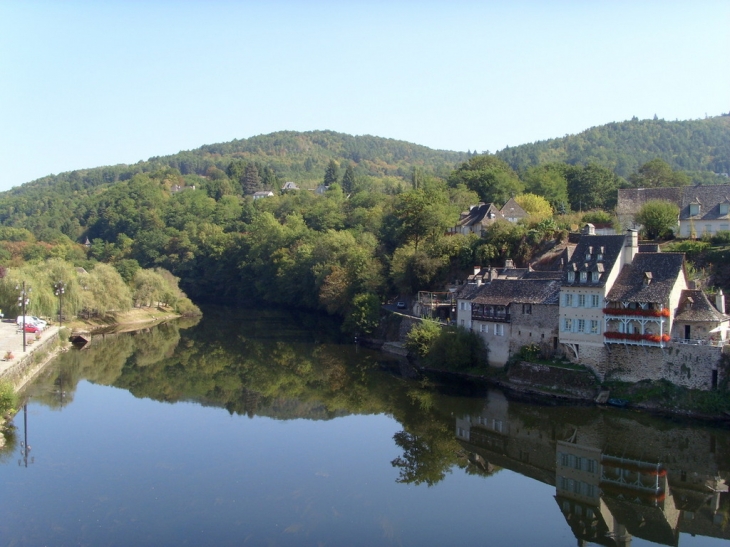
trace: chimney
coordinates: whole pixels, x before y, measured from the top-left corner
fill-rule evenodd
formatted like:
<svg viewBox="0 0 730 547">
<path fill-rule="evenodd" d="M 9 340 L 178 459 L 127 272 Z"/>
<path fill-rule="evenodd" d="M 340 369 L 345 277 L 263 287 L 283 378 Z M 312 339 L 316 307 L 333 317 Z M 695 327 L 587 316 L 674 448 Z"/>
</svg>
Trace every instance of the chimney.
<svg viewBox="0 0 730 547">
<path fill-rule="evenodd" d="M 506 259 L 505 262 L 505 268 L 508 269 L 513 269 L 514 267 L 514 261 L 511 259 Z"/>
<path fill-rule="evenodd" d="M 490 267 L 488 271 L 488 278 L 489 282 L 493 281 L 497 277 L 497 273 L 495 268 Z"/>
<path fill-rule="evenodd" d="M 481 271 L 481 266 L 474 266 L 473 269 L 473 275 L 477 276 L 476 275 Z"/>
<path fill-rule="evenodd" d="M 584 226 L 582 234 L 587 235 L 596 235 L 595 232 L 595 227 L 592 223 L 588 223 Z"/>
<path fill-rule="evenodd" d="M 631 264 L 635 255 L 638 251 L 638 234 L 637 230 L 632 229 L 628 229 L 625 238 L 624 249 L 623 264 Z"/>
<path fill-rule="evenodd" d="M 724 295 L 722 290 L 720 289 L 716 295 L 715 298 L 715 306 L 720 313 L 725 314 L 725 300 Z"/>
</svg>

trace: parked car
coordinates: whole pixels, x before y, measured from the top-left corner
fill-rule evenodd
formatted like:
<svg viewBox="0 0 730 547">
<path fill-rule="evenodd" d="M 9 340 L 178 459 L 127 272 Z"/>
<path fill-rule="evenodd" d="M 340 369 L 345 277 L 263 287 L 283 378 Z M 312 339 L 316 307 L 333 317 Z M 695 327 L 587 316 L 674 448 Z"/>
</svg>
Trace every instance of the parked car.
<svg viewBox="0 0 730 547">
<path fill-rule="evenodd" d="M 32 324 L 26 323 L 25 327 L 24 329 L 26 333 L 37 333 L 41 332 L 42 329 L 38 326 Z"/>
<path fill-rule="evenodd" d="M 37 326 L 41 329 L 45 329 L 47 326 L 47 322 L 35 316 L 27 316 L 26 314 L 24 322 L 23 320 L 23 316 L 18 316 L 16 320 L 17 327 L 22 327 L 23 323 L 25 322 L 26 325 L 32 325 Z"/>
<path fill-rule="evenodd" d="M 403 301 L 398 301 L 396 305 L 397 309 L 406 309 L 406 303 Z"/>
</svg>

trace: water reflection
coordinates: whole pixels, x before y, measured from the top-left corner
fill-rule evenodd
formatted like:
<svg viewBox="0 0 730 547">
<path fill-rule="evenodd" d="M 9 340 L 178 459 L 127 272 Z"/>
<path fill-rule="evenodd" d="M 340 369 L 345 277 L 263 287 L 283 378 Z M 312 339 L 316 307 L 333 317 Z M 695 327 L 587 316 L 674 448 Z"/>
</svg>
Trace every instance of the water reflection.
<svg viewBox="0 0 730 547">
<path fill-rule="evenodd" d="M 685 424 L 617 411 L 582 408 L 536 407 L 509 401 L 502 393 L 490 392 L 482 412 L 455 419 L 456 437 L 465 449 L 481 457 L 484 461 L 510 469 L 547 484 L 555 484 L 557 504 L 580 545 L 587 542 L 610 546 L 629 546 L 634 537 L 664 545 L 678 545 L 680 532 L 730 540 L 728 485 L 727 481 L 730 461 L 730 444 L 727 431 L 691 424 Z"/>
<path fill-rule="evenodd" d="M 167 402 L 191 401 L 253 418 L 327 420 L 351 414 L 392 415 L 401 429 L 393 437 L 399 455 L 386 459 L 397 472 L 396 483 L 435 486 L 452 473 L 475 475 L 489 481 L 504 468 L 555 488 L 555 499 L 566 524 L 580 544 L 629 545 L 634 537 L 665 545 L 678 545 L 681 532 L 730 540 L 730 504 L 726 484 L 730 462 L 730 433 L 723 429 L 653 418 L 642 414 L 585 407 L 550 407 L 512 401 L 500 392 L 423 377 L 412 378 L 405 363 L 366 349 L 358 349 L 340 340 L 337 325 L 320 316 L 289 314 L 274 311 L 238 312 L 212 308 L 200 324 L 170 323 L 129 334 L 110 333 L 93 338 L 85 349 L 65 352 L 32 387 L 28 395 L 57 411 L 72 403 L 80 380 L 123 388 L 138 397 Z M 530 510 L 529 493 L 525 493 L 525 510 Z M 10 439 L 9 447 L 17 448 L 17 441 Z"/>
</svg>

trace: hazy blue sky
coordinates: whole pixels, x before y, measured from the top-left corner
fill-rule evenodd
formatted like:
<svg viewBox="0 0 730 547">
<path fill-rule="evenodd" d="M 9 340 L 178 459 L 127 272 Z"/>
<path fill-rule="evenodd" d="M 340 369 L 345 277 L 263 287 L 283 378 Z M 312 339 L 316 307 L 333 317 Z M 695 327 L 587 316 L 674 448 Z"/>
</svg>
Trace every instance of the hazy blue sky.
<svg viewBox="0 0 730 547">
<path fill-rule="evenodd" d="M 0 191 L 51 173 L 141 160 L 214 143 L 276 131 L 324 129 L 402 139 L 440 149 L 489 151 L 571 133 L 613 121 L 658 116 L 667 120 L 699 118 L 730 112 L 730 1 L 714 1 L 447 1 L 193 1 L 65 1 L 0 0 Z"/>
</svg>

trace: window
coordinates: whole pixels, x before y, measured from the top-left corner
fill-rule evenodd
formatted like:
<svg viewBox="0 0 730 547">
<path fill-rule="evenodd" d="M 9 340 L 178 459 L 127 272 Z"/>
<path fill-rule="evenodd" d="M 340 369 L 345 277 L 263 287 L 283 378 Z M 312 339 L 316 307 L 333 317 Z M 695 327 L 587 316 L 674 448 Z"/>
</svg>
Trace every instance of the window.
<svg viewBox="0 0 730 547">
<path fill-rule="evenodd" d="M 586 459 L 586 466 L 585 470 L 590 473 L 595 473 L 596 471 L 596 460 L 590 459 Z"/>
<path fill-rule="evenodd" d="M 598 253 L 596 258 L 597 262 L 601 262 L 603 259 L 603 255 L 602 253 Z"/>
<path fill-rule="evenodd" d="M 573 319 L 569 318 L 565 318 L 563 324 L 563 331 L 570 332 L 572 331 L 573 327 Z"/>
<path fill-rule="evenodd" d="M 577 322 L 577 332 L 584 333 L 585 331 L 585 320 L 583 319 L 578 319 Z"/>
<path fill-rule="evenodd" d="M 591 320 L 590 323 L 590 333 L 593 334 L 599 334 L 599 322 L 596 320 Z"/>
<path fill-rule="evenodd" d="M 730 224 L 720 224 L 719 226 L 719 230 L 722 231 L 730 231 Z"/>
<path fill-rule="evenodd" d="M 479 326 L 479 331 L 482 332 L 484 331 L 484 326 L 485 325 L 481 324 Z"/>
<path fill-rule="evenodd" d="M 504 325 L 502 324 L 495 324 L 494 327 L 494 334 L 497 336 L 503 336 L 504 334 Z"/>
<path fill-rule="evenodd" d="M 532 310 L 531 308 L 531 304 L 523 304 L 522 307 L 522 313 L 525 314 L 531 314 Z"/>
<path fill-rule="evenodd" d="M 706 224 L 705 227 L 705 231 L 707 234 L 711 234 L 713 233 L 712 229 L 712 225 L 710 224 Z"/>
<path fill-rule="evenodd" d="M 575 273 L 573 272 L 568 272 L 567 277 L 569 283 L 573 283 L 575 280 Z"/>
<path fill-rule="evenodd" d="M 698 204 L 690 204 L 689 207 L 689 212 L 690 216 L 698 215 L 700 210 L 700 205 Z"/>
<path fill-rule="evenodd" d="M 581 272 L 580 273 L 580 281 L 581 283 L 585 283 L 587 280 L 587 272 L 583 271 Z"/>
<path fill-rule="evenodd" d="M 595 295 L 591 295 L 591 307 L 597 308 L 598 306 L 599 308 L 599 295 L 593 294 Z"/>
<path fill-rule="evenodd" d="M 727 203 L 721 203 L 720 206 L 720 214 L 723 215 L 727 215 L 729 211 L 729 204 Z"/>
<path fill-rule="evenodd" d="M 578 297 L 578 307 L 586 307 L 586 295 L 584 294 L 579 294 Z"/>
<path fill-rule="evenodd" d="M 586 257 L 585 259 L 586 261 L 590 261 L 591 259 L 591 255 L 590 253 L 586 253 Z"/>
<path fill-rule="evenodd" d="M 569 293 L 566 293 L 564 297 L 564 303 L 565 307 L 572 307 L 573 305 L 573 294 Z"/>
<path fill-rule="evenodd" d="M 592 272 L 592 276 L 591 280 L 593 283 L 597 283 L 599 282 L 600 274 L 599 272 Z"/>
</svg>

